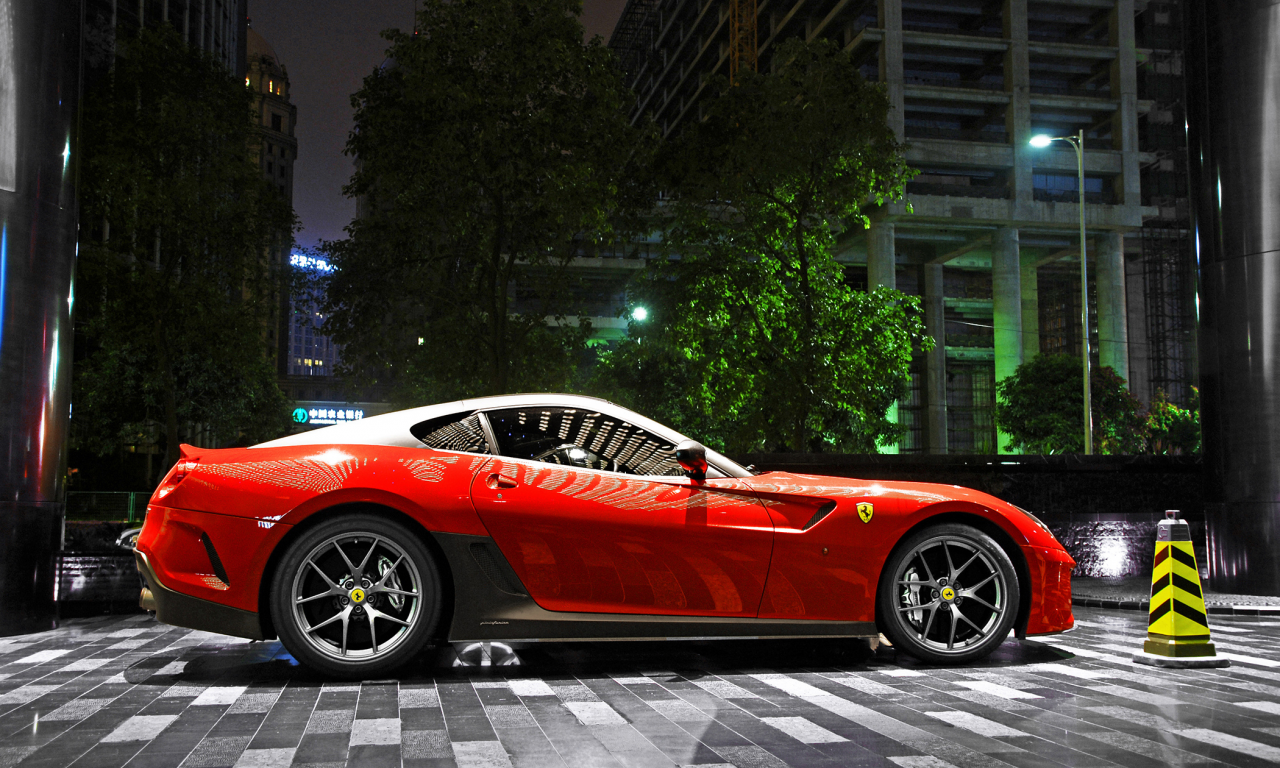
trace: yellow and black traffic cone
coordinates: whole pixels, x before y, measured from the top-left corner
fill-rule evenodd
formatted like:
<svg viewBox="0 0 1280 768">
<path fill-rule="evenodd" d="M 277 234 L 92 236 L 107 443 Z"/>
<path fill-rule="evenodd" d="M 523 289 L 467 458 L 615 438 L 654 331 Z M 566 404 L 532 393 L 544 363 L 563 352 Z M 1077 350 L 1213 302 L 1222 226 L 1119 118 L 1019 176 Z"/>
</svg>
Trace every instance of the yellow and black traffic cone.
<svg viewBox="0 0 1280 768">
<path fill-rule="evenodd" d="M 1227 667 L 1230 661 L 1218 657 L 1210 636 L 1206 610 L 1188 524 L 1177 518 L 1178 510 L 1166 510 L 1166 519 L 1158 522 L 1150 605 L 1148 637 L 1144 644 L 1143 652 L 1134 654 L 1133 662 L 1157 666 L 1183 668 L 1192 667 Z"/>
</svg>

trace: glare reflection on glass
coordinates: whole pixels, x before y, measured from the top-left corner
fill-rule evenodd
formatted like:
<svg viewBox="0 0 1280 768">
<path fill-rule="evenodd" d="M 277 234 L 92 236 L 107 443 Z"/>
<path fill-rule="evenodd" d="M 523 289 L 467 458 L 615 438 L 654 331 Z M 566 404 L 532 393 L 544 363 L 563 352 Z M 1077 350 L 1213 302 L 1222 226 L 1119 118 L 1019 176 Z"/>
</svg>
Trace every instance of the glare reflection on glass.
<svg viewBox="0 0 1280 768">
<path fill-rule="evenodd" d="M 0 0 L 0 189 L 12 192 L 16 191 L 17 129 L 17 100 L 12 0 Z"/>
</svg>

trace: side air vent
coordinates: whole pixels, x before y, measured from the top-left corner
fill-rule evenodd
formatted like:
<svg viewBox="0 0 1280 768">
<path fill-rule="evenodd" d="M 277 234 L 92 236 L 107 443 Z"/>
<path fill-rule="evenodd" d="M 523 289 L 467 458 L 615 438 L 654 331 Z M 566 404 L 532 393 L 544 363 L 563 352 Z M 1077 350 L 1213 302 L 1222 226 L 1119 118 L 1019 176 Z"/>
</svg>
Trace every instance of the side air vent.
<svg viewBox="0 0 1280 768">
<path fill-rule="evenodd" d="M 211 563 L 214 575 L 225 584 L 230 585 L 228 577 L 222 562 L 219 557 L 208 534 L 201 532 L 201 540 Z"/>
<path fill-rule="evenodd" d="M 504 593 L 517 596 L 527 596 L 527 593 L 500 553 L 492 544 L 476 542 L 470 545 L 470 551 L 473 558 L 487 577 L 495 587 Z"/>
<path fill-rule="evenodd" d="M 834 510 L 836 505 L 834 501 L 829 501 L 818 508 L 813 516 L 804 526 L 802 530 L 807 531 L 823 519 Z"/>
</svg>

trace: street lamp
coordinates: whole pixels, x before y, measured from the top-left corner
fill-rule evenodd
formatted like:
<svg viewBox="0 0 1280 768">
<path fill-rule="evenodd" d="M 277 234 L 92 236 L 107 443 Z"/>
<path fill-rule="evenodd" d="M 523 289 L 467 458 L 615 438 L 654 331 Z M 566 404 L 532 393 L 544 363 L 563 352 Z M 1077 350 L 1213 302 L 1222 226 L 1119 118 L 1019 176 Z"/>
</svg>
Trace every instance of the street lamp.
<svg viewBox="0 0 1280 768">
<path fill-rule="evenodd" d="M 638 322 L 642 322 L 646 320 L 648 316 L 648 312 L 646 308 L 637 306 L 631 313 L 632 319 Z"/>
<path fill-rule="evenodd" d="M 1075 149 L 1078 165 L 1079 220 L 1080 232 L 1080 259 L 1082 322 L 1082 341 L 1084 372 L 1083 390 L 1084 394 L 1084 453 L 1089 456 L 1093 451 L 1090 382 L 1090 353 L 1088 307 L 1086 244 L 1085 215 L 1084 154 L 1084 132 L 1082 128 L 1075 136 L 1066 136 L 1054 137 L 1044 134 L 1034 135 L 1029 142 L 1030 146 L 1037 148 L 1045 148 L 1055 141 L 1063 141 L 1069 143 Z"/>
</svg>

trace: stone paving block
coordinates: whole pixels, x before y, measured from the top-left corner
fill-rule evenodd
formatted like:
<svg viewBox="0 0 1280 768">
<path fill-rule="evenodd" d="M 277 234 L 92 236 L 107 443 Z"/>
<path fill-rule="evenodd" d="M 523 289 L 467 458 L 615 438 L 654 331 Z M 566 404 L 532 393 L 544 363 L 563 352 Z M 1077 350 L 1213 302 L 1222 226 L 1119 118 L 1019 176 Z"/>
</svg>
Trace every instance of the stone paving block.
<svg viewBox="0 0 1280 768">
<path fill-rule="evenodd" d="M 140 716 L 132 716 L 110 733 L 102 738 L 102 742 L 117 742 L 148 741 L 154 738 L 177 719 L 177 715 Z"/>
<path fill-rule="evenodd" d="M 510 758 L 501 744 L 497 741 L 473 741 L 471 742 L 453 742 L 452 749 L 459 768 L 511 768 Z"/>
<path fill-rule="evenodd" d="M 453 754 L 447 731 L 441 730 L 424 730 L 422 731 L 402 731 L 402 754 L 405 759 L 422 759 L 451 758 Z"/>
<path fill-rule="evenodd" d="M 229 768 L 235 764 L 250 742 L 251 736 L 213 736 L 205 738 L 196 746 L 182 763 L 182 768 Z"/>
<path fill-rule="evenodd" d="M 353 724 L 349 742 L 353 747 L 359 745 L 393 745 L 399 743 L 401 735 L 401 724 L 399 718 L 361 719 L 357 718 Z"/>
<path fill-rule="evenodd" d="M 267 749 L 248 749 L 243 752 L 234 764 L 233 768 L 289 768 L 292 763 L 296 750 L 292 748 L 269 748 Z"/>
<path fill-rule="evenodd" d="M 931 669 L 886 652 L 860 659 L 821 659 L 821 644 L 794 643 L 795 654 L 770 653 L 768 668 L 735 643 L 517 647 L 522 664 L 501 678 L 497 669 L 418 665 L 405 680 L 330 684 L 282 660 L 279 643 L 250 644 L 216 635 L 161 628 L 129 616 L 79 621 L 26 643 L 0 642 L 0 768 L 131 767 L 231 768 L 237 764 L 425 768 L 490 765 L 536 768 L 598 764 L 642 768 L 678 765 L 906 766 L 913 768 L 1061 765 L 1151 768 L 1166 765 L 1257 765 L 1280 755 L 1280 625 L 1235 618 L 1225 646 L 1251 659 L 1224 670 L 1158 671 L 1136 667 L 1120 651 L 1145 636 L 1145 616 L 1120 617 L 1077 607 L 1081 627 L 1068 636 L 1002 647 L 990 662 L 966 668 Z M 100 649 L 134 640 L 143 644 L 103 654 Z"/>
</svg>

